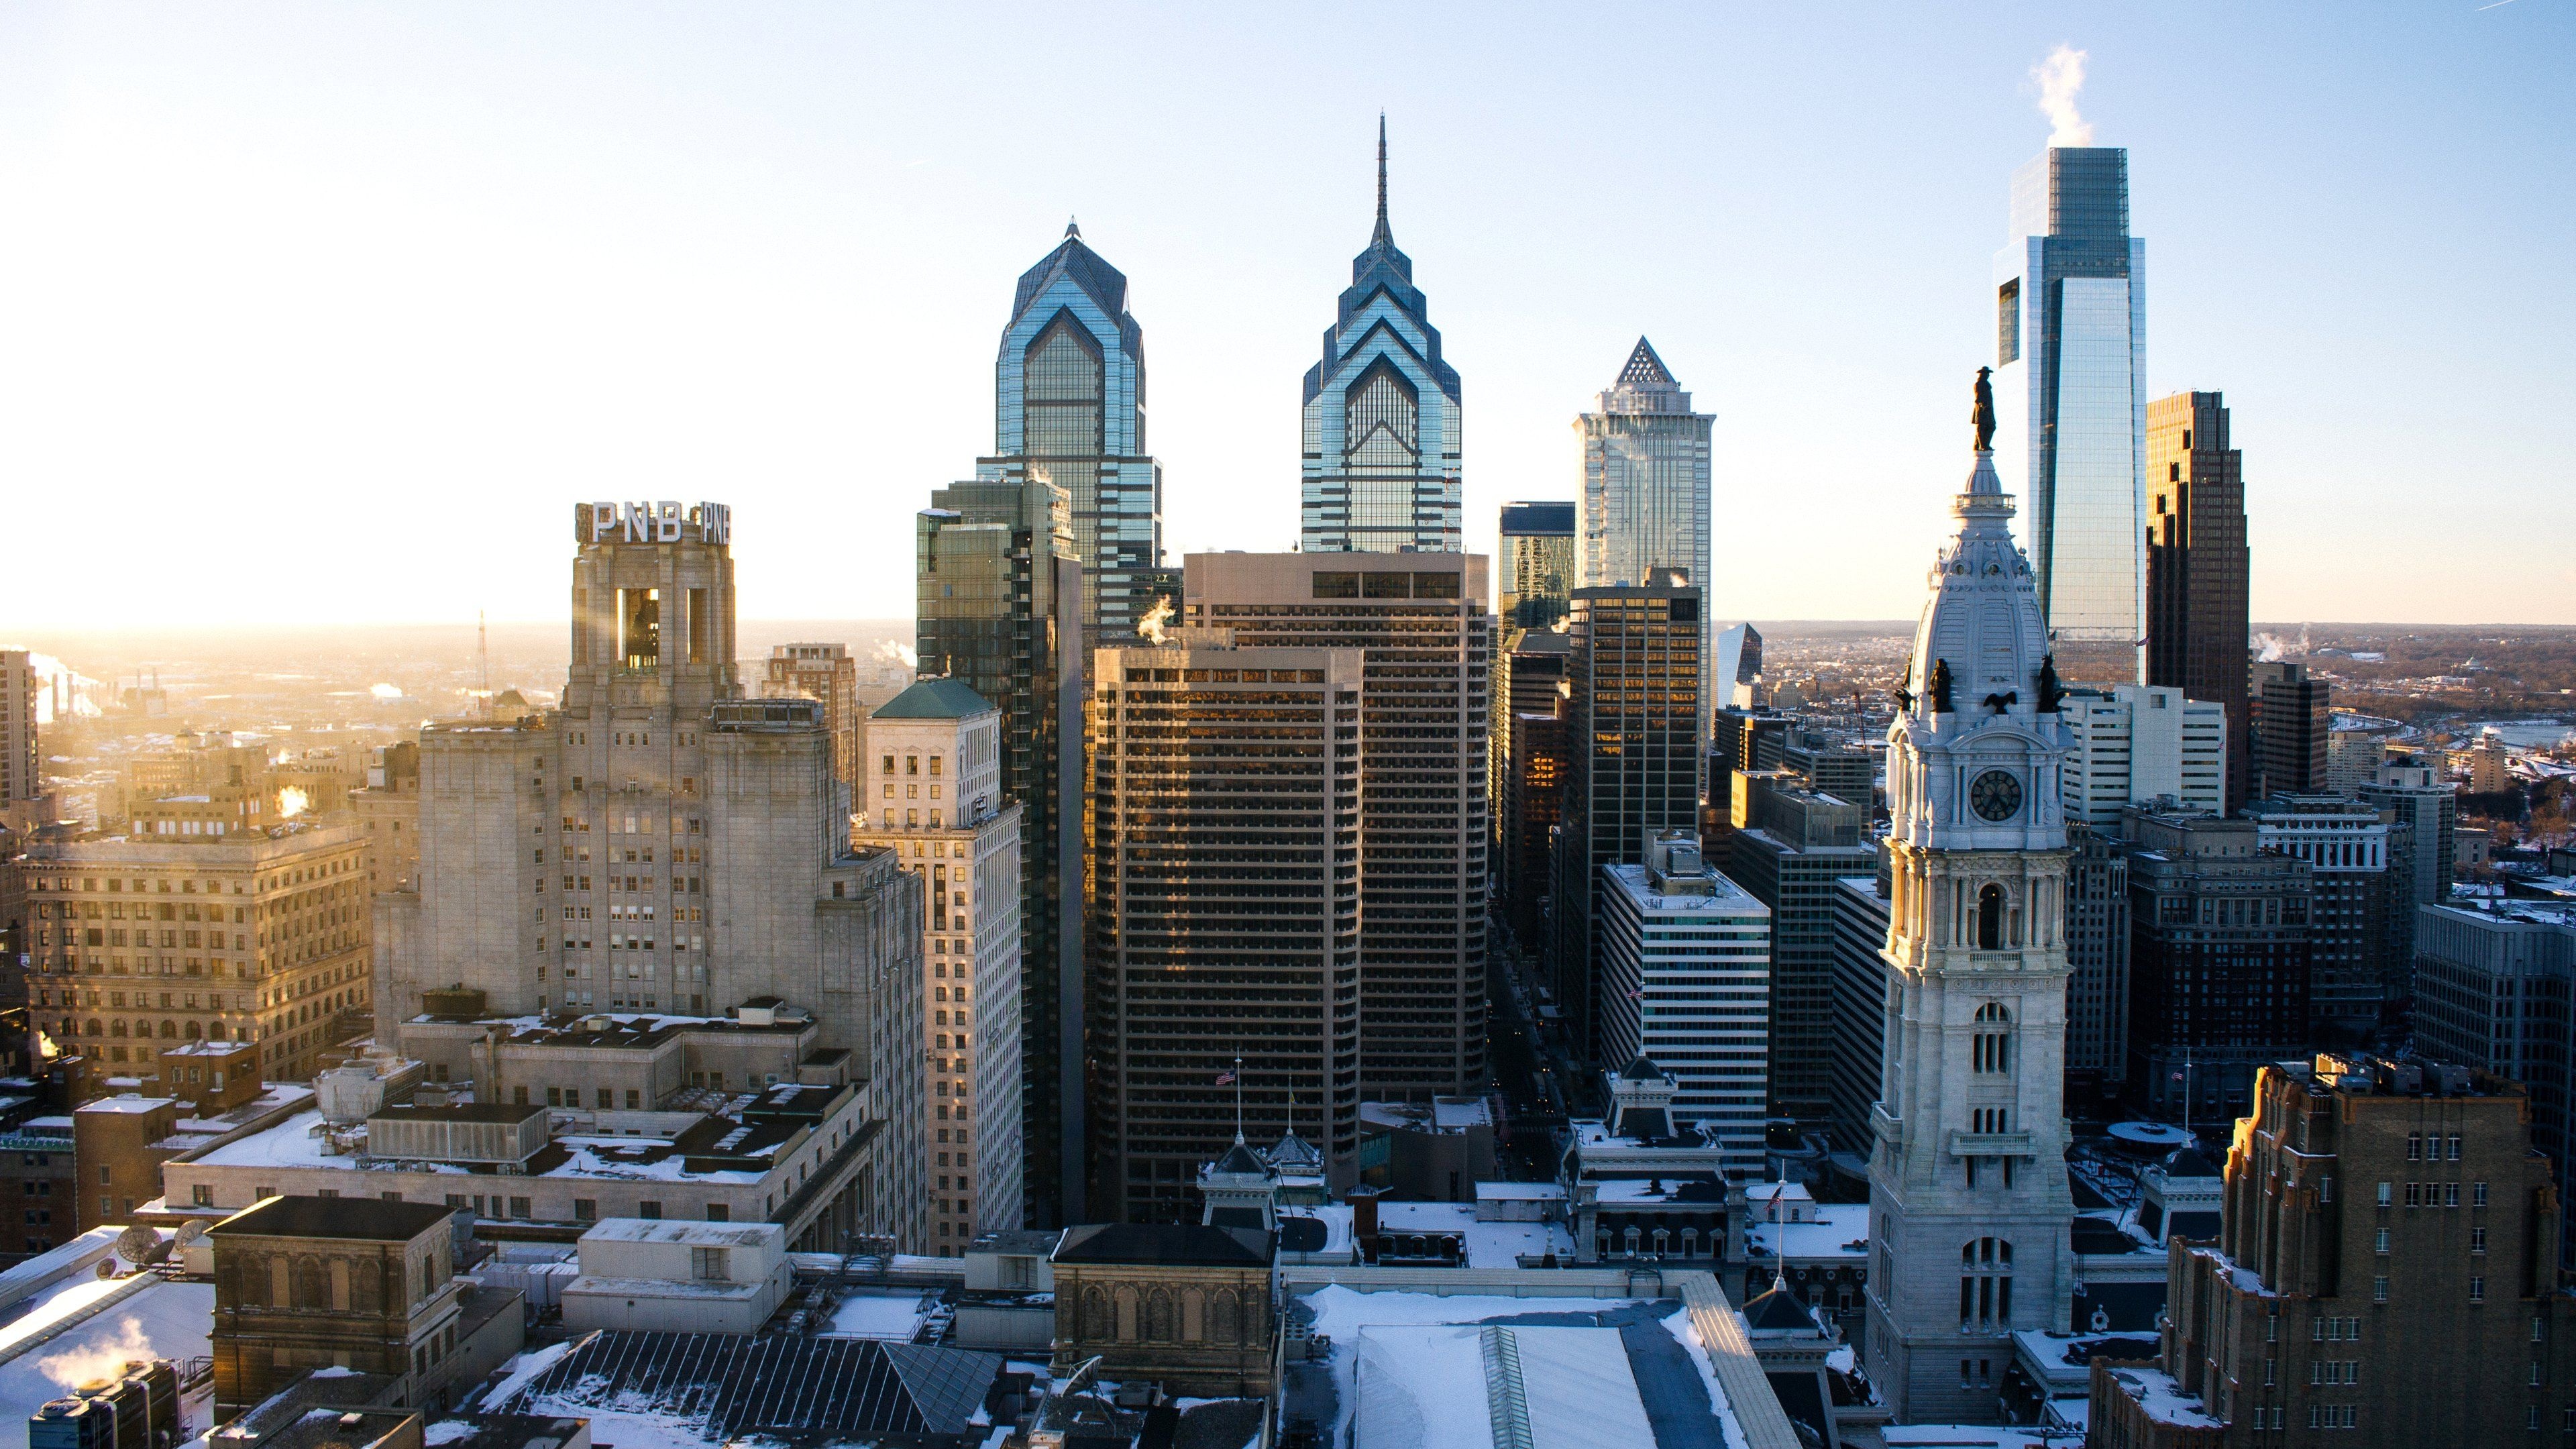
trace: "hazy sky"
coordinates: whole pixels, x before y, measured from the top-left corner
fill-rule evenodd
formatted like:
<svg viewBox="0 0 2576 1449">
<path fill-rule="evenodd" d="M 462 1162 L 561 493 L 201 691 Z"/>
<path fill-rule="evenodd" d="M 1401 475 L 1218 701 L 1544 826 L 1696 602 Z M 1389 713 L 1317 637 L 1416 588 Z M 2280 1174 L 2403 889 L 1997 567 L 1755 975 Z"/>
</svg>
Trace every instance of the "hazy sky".
<svg viewBox="0 0 2576 1449">
<path fill-rule="evenodd" d="M 1911 616 L 1964 456 L 1968 380 L 1992 350 L 1991 257 L 2004 242 L 2008 174 L 2047 140 L 2032 71 L 2061 43 L 2090 57 L 2079 105 L 2099 144 L 2130 147 L 2134 231 L 2146 239 L 2150 386 L 2224 389 L 2247 465 L 2257 619 L 2576 622 L 2576 84 L 2576 23 L 2565 0 L 2435 0 L 2389 6 L 1419 7 L 418 4 L 6 6 L 0 34 L 0 636 L 87 625 L 560 618 L 575 499 L 683 497 L 733 504 L 743 611 L 758 618 L 908 615 L 913 512 L 992 447 L 993 354 L 1018 274 L 1055 244 L 1068 214 L 1130 282 L 1148 353 L 1150 445 L 1165 463 L 1168 549 L 1285 548 L 1296 534 L 1299 385 L 1369 228 L 1376 112 L 1391 118 L 1394 227 L 1463 379 L 1469 546 L 1488 550 L 1500 501 L 1575 493 L 1573 420 L 1644 332 L 1716 421 L 1717 613 L 1766 619 Z"/>
</svg>

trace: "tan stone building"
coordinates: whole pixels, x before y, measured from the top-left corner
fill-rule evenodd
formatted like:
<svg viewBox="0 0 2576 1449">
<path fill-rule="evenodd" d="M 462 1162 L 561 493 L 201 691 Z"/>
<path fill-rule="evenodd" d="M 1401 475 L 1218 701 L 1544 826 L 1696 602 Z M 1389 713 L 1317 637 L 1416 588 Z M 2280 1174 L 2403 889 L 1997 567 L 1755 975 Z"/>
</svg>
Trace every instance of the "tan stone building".
<svg viewBox="0 0 2576 1449">
<path fill-rule="evenodd" d="M 364 838 L 370 894 L 402 889 L 416 874 L 419 861 L 419 747 L 415 741 L 402 741 L 382 748 L 377 762 L 370 765 L 366 786 L 349 794 L 347 803 Z"/>
<path fill-rule="evenodd" d="M 2253 1115 L 2239 1120 L 2227 1162 L 2219 1239 L 2169 1244 L 2166 1323 L 2159 1362 L 2094 1366 L 2088 1443 L 2113 1449 L 2196 1449 L 2205 1446 L 2419 1446 L 2559 1442 L 2576 1431 L 2576 1302 L 2559 1273 L 2558 1208 L 2549 1161 L 2531 1147 L 2530 1105 L 2521 1087 L 2464 1068 L 2326 1056 L 2261 1069 Z"/>
<path fill-rule="evenodd" d="M 900 991 L 892 980 L 876 1026 L 888 1039 L 872 1078 L 890 1134 L 880 1154 L 881 1202 L 900 1215 L 889 1225 L 901 1250 L 952 1258 L 984 1232 L 1017 1230 L 1022 1219 L 1020 804 L 1002 798 L 1000 712 L 960 680 L 922 680 L 881 707 L 865 726 L 867 765 L 852 834 L 859 847 L 886 849 L 924 886 L 918 975 Z"/>
<path fill-rule="evenodd" d="M 267 1199 L 212 1226 L 216 1298 L 212 1340 L 218 1418 L 242 1411 L 315 1369 L 340 1368 L 396 1379 L 389 1401 L 398 1407 L 431 1404 L 478 1359 L 475 1330 L 502 1317 L 501 1336 L 516 1341 L 517 1314 L 495 1314 L 493 1306 L 518 1309 L 517 1293 L 477 1314 L 469 1312 L 466 1284 L 455 1277 L 453 1213 L 445 1207 L 359 1198 L 295 1197 Z"/>
<path fill-rule="evenodd" d="M 1060 1380 L 1088 1358 L 1101 1357 L 1100 1380 L 1153 1380 L 1173 1396 L 1262 1398 L 1275 1389 L 1274 1234 L 1256 1229 L 1181 1225 L 1112 1224 L 1067 1229 L 1052 1256 L 1057 1311 L 1053 1372 Z"/>
<path fill-rule="evenodd" d="M 860 733 L 865 715 L 858 696 L 858 665 L 844 644 L 808 642 L 775 645 L 764 666 L 763 695 L 774 698 L 803 698 L 823 703 L 825 726 L 831 738 L 835 776 L 856 790 L 859 782 Z"/>
<path fill-rule="evenodd" d="M 370 923 L 361 833 L 350 825 L 237 829 L 211 818 L 201 830 L 37 843 L 20 863 L 31 894 L 30 1012 L 58 1043 L 87 1055 L 109 1077 L 157 1074 L 160 1048 L 186 1041 L 250 1041 L 260 1046 L 259 1071 L 271 1080 L 301 1080 L 315 1071 L 321 1049 L 362 1029 L 369 998 Z M 165 818 L 143 824 L 197 824 Z"/>
</svg>

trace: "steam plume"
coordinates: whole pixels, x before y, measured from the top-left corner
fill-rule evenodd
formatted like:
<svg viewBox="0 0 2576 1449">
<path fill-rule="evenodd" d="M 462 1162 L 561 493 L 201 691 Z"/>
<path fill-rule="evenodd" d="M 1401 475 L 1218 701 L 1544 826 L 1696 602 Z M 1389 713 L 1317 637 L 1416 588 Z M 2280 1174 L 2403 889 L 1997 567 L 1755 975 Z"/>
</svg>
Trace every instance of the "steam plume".
<svg viewBox="0 0 2576 1449">
<path fill-rule="evenodd" d="M 158 1356 L 140 1329 L 139 1320 L 131 1315 L 123 1319 L 117 1339 L 90 1347 L 78 1348 L 39 1359 L 36 1367 L 56 1384 L 68 1389 L 118 1375 L 128 1361 L 150 1361 Z"/>
<path fill-rule="evenodd" d="M 2083 147 L 2092 145 L 2093 129 L 2079 114 L 2077 98 L 2083 84 L 2088 53 L 2061 43 L 2030 74 L 2040 89 L 2039 108 L 2052 122 L 2049 146 Z"/>
<path fill-rule="evenodd" d="M 1167 640 L 1167 625 L 1175 611 L 1170 596 L 1162 596 L 1137 623 L 1137 633 L 1156 646 L 1166 645 Z"/>
<path fill-rule="evenodd" d="M 916 651 L 897 642 L 889 640 L 880 642 L 876 657 L 889 662 L 899 662 L 907 668 L 918 668 L 918 657 Z"/>
</svg>

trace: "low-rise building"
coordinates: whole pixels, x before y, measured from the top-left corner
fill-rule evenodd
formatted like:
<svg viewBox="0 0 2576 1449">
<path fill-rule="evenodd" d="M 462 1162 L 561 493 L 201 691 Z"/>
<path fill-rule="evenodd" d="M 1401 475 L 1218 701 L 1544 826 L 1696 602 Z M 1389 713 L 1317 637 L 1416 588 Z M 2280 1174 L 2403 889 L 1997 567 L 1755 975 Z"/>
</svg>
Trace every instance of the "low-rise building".
<svg viewBox="0 0 2576 1449">
<path fill-rule="evenodd" d="M 1359 1183 L 1403 1199 L 1457 1202 L 1472 1201 L 1477 1184 L 1495 1173 L 1495 1126 L 1489 1101 L 1481 1097 L 1439 1096 L 1426 1103 L 1364 1102 L 1359 1109 Z"/>
<path fill-rule="evenodd" d="M 600 1222 L 583 1233 L 579 1243 L 580 1276 L 561 1290 L 564 1327 L 575 1332 L 602 1329 L 749 1334 L 762 1326 L 786 1302 L 792 1280 L 783 1227 L 769 1223 L 734 1225 L 621 1217 Z"/>
<path fill-rule="evenodd" d="M 1089 1358 L 1100 1357 L 1099 1378 L 1124 1382 L 1150 1379 L 1175 1396 L 1263 1397 L 1276 1389 L 1277 1318 L 1272 1303 L 1275 1236 L 1257 1229 L 1165 1224 L 1110 1224 L 1068 1228 L 1051 1256 L 1057 1293 L 1053 1373 L 1061 1379 Z"/>
<path fill-rule="evenodd" d="M 1642 1057 L 1604 1078 L 1611 1112 L 1605 1119 L 1569 1121 L 1558 1166 L 1578 1264 L 1648 1259 L 1714 1262 L 1725 1251 L 1728 1149 L 1711 1129 L 1675 1123 L 1671 1106 L 1680 1084 L 1652 1061 Z"/>
</svg>

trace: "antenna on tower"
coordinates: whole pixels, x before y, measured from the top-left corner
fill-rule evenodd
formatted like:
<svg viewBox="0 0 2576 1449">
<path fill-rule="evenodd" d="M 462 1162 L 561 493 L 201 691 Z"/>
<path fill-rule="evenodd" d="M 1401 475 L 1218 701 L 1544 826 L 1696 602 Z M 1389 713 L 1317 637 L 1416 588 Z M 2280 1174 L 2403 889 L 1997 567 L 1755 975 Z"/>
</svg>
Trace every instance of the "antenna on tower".
<svg viewBox="0 0 2576 1449">
<path fill-rule="evenodd" d="M 478 609 L 478 643 L 479 685 L 482 714 L 488 718 L 492 709 L 492 693 L 490 689 L 488 646 L 488 630 L 485 611 Z"/>
</svg>

